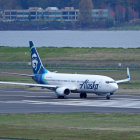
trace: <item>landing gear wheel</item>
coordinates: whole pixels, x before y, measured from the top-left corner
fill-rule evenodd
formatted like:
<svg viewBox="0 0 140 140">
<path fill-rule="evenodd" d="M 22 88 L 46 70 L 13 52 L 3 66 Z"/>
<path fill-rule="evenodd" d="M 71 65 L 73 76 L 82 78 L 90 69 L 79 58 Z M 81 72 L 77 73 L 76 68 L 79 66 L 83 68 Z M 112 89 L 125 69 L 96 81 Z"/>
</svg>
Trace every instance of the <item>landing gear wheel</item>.
<svg viewBox="0 0 140 140">
<path fill-rule="evenodd" d="M 107 95 L 106 98 L 108 100 L 110 100 L 110 95 Z"/>
<path fill-rule="evenodd" d="M 87 98 L 87 94 L 85 93 L 80 93 L 80 98 Z"/>
</svg>

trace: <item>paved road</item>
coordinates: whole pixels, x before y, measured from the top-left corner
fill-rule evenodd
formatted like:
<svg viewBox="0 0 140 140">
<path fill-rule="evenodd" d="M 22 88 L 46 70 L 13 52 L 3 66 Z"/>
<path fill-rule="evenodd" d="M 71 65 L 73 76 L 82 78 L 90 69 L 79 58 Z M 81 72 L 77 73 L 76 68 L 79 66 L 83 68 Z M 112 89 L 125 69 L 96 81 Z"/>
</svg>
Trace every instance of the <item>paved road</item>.
<svg viewBox="0 0 140 140">
<path fill-rule="evenodd" d="M 61 113 L 70 112 L 88 112 L 107 113 L 111 112 L 134 113 L 140 113 L 140 94 L 135 95 L 125 94 L 117 94 L 112 96 L 111 100 L 106 100 L 105 97 L 99 97 L 95 95 L 89 94 L 87 99 L 81 99 L 79 98 L 79 94 L 72 94 L 66 97 L 66 99 L 57 99 L 55 94 L 53 92 L 44 90 L 26 90 L 22 89 L 6 88 L 0 88 L 0 113 L 29 113 L 56 112 L 58 113 L 63 112 Z"/>
</svg>

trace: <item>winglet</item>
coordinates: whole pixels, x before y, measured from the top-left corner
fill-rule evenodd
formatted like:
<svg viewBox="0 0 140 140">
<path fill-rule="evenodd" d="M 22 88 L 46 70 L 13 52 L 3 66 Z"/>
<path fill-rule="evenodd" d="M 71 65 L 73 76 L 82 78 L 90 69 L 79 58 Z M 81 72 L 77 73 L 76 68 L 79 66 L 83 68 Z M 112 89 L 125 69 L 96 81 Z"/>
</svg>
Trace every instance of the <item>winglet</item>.
<svg viewBox="0 0 140 140">
<path fill-rule="evenodd" d="M 129 82 L 130 80 L 130 74 L 128 66 L 127 69 L 127 79 L 119 80 L 115 82 L 118 83 Z"/>
<path fill-rule="evenodd" d="M 128 66 L 127 68 L 127 79 L 131 80 L 130 79 L 130 74 Z"/>
</svg>

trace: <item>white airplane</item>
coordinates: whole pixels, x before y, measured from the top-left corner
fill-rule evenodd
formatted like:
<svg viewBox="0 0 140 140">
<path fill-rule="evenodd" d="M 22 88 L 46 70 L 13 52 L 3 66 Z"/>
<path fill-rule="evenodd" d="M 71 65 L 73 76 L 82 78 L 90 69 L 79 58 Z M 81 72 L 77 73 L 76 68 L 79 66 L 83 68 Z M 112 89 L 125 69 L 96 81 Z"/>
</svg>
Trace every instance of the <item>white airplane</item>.
<svg viewBox="0 0 140 140">
<path fill-rule="evenodd" d="M 80 93 L 80 98 L 85 98 L 87 97 L 87 93 L 93 93 L 97 95 L 106 96 L 106 99 L 110 99 L 110 96 L 114 94 L 114 92 L 118 90 L 118 83 L 126 82 L 130 81 L 129 67 L 128 69 L 127 67 L 127 78 L 125 79 L 116 81 L 109 77 L 100 75 L 94 75 L 74 74 L 66 74 L 62 73 L 50 72 L 49 70 L 45 69 L 43 65 L 36 49 L 34 46 L 32 41 L 29 41 L 30 47 L 31 57 L 33 73 L 32 75 L 22 74 L 14 73 L 10 73 L 10 74 L 22 76 L 32 77 L 32 79 L 38 84 L 28 83 L 6 82 L 0 81 L 0 85 L 1 84 L 18 85 L 29 86 L 46 88 L 54 91 L 56 94 L 58 98 L 63 98 L 71 93 Z"/>
</svg>

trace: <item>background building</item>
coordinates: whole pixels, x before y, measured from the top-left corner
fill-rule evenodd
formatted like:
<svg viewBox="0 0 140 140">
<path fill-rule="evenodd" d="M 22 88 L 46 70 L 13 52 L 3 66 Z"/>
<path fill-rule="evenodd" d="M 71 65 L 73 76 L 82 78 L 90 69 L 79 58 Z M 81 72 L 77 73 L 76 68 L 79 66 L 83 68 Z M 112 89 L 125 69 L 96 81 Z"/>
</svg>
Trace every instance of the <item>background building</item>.
<svg viewBox="0 0 140 140">
<path fill-rule="evenodd" d="M 43 9 L 39 7 L 32 7 L 26 10 L 4 10 L 3 13 L 3 21 L 42 21 L 40 20 L 49 21 L 78 21 L 79 9 L 75 9 L 72 7 L 66 7 L 63 9 L 59 9 L 56 7 L 49 7 L 45 9 Z M 92 10 L 93 20 L 98 20 L 107 19 L 109 17 L 109 13 L 108 9 L 94 9 Z"/>
</svg>

